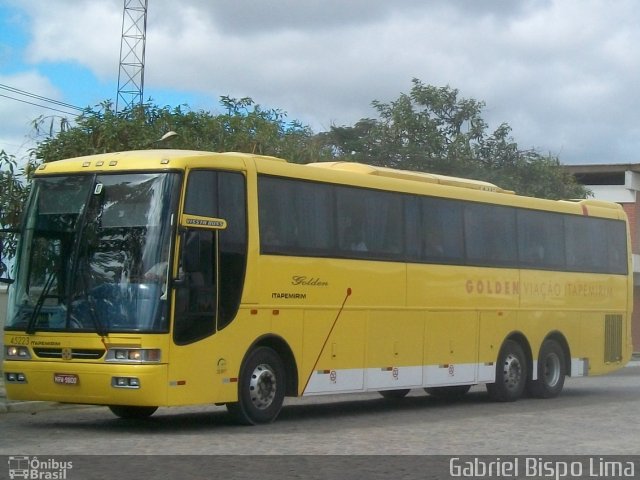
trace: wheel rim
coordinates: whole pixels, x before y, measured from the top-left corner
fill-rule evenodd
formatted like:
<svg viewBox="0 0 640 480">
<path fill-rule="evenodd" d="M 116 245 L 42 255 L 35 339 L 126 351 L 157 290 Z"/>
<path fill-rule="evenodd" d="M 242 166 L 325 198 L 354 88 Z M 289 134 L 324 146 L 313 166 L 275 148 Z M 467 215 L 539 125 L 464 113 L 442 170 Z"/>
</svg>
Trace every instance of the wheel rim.
<svg viewBox="0 0 640 480">
<path fill-rule="evenodd" d="M 272 403 L 276 396 L 276 375 L 272 368 L 266 364 L 260 364 L 253 370 L 249 387 L 249 391 L 252 404 L 257 408 L 262 410 L 268 408 Z"/>
<path fill-rule="evenodd" d="M 506 388 L 510 390 L 514 390 L 518 388 L 521 382 L 522 376 L 522 366 L 520 360 L 517 356 L 513 354 L 509 354 L 505 359 L 504 364 L 504 381 Z"/>
<path fill-rule="evenodd" d="M 560 378 L 560 359 L 556 353 L 549 353 L 544 360 L 542 376 L 546 385 L 550 387 L 554 387 L 558 382 Z"/>
</svg>

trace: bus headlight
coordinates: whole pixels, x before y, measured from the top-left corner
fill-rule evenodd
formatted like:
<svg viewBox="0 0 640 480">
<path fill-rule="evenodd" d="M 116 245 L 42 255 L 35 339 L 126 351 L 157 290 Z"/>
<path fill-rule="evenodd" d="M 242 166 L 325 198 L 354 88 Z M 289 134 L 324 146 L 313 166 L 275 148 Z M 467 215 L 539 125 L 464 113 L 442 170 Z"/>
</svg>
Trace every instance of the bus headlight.
<svg viewBox="0 0 640 480">
<path fill-rule="evenodd" d="M 112 348 L 107 351 L 106 362 L 131 363 L 159 363 L 161 359 L 161 349 L 124 348 Z"/>
<path fill-rule="evenodd" d="M 5 359 L 12 360 L 27 360 L 31 359 L 31 355 L 30 355 L 28 347 L 24 346 L 11 346 L 5 346 Z"/>
</svg>

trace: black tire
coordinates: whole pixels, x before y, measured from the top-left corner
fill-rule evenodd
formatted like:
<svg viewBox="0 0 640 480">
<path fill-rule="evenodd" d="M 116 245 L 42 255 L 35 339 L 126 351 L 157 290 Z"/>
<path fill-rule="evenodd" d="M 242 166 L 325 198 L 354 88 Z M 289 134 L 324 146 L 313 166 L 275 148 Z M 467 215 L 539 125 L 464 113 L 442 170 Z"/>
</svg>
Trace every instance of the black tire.
<svg viewBox="0 0 640 480">
<path fill-rule="evenodd" d="M 113 405 L 108 407 L 113 414 L 123 419 L 142 419 L 150 417 L 156 411 L 158 407 L 148 406 L 131 406 Z"/>
<path fill-rule="evenodd" d="M 395 390 L 387 390 L 379 391 L 378 393 L 384 398 L 390 400 L 396 400 L 404 398 L 410 391 L 410 389 L 399 389 Z"/>
<path fill-rule="evenodd" d="M 527 384 L 528 374 L 528 369 L 527 360 L 524 351 L 518 342 L 511 340 L 506 340 L 501 348 L 496 365 L 496 376 L 495 383 L 487 384 L 486 387 L 489 395 L 493 400 L 503 402 L 510 402 L 515 401 L 521 397 Z"/>
<path fill-rule="evenodd" d="M 558 396 L 562 392 L 566 374 L 566 363 L 563 348 L 555 340 L 550 339 L 543 341 L 538 358 L 538 366 L 537 370 L 538 376 L 537 380 L 531 380 L 528 385 L 528 391 L 533 397 L 540 398 L 553 398 Z"/>
<path fill-rule="evenodd" d="M 448 400 L 456 400 L 465 395 L 470 389 L 472 385 L 453 385 L 455 386 L 435 387 L 428 387 L 424 389 L 428 394 L 437 398 Z"/>
<path fill-rule="evenodd" d="M 241 369 L 238 385 L 238 402 L 226 404 L 228 411 L 235 416 L 238 422 L 245 425 L 252 425 L 270 423 L 276 419 L 282 407 L 284 399 L 286 382 L 284 365 L 278 354 L 269 347 L 259 347 L 252 351 L 246 359 Z"/>
</svg>

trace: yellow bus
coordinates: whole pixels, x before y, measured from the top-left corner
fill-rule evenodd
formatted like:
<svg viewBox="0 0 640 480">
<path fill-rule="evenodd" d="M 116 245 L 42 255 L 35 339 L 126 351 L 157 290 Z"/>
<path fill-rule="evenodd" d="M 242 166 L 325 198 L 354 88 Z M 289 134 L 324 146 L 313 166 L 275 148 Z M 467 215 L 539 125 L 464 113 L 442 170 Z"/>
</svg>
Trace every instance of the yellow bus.
<svg viewBox="0 0 640 480">
<path fill-rule="evenodd" d="M 42 164 L 37 171 L 24 218 L 12 281 L 4 338 L 4 378 L 9 398 L 105 405 L 122 418 L 148 417 L 160 406 L 223 404 L 244 424 L 273 422 L 281 409 L 284 397 L 375 391 L 387 398 L 401 398 L 412 389 L 424 389 L 430 394 L 451 398 L 465 394 L 472 385 L 485 384 L 492 399 L 514 402 L 526 391 L 539 398 L 557 397 L 566 377 L 602 374 L 624 366 L 631 354 L 632 271 L 627 220 L 619 205 L 591 200 L 553 201 L 519 196 L 484 182 L 340 162 L 297 165 L 275 158 L 246 154 L 159 150 L 113 153 Z"/>
</svg>

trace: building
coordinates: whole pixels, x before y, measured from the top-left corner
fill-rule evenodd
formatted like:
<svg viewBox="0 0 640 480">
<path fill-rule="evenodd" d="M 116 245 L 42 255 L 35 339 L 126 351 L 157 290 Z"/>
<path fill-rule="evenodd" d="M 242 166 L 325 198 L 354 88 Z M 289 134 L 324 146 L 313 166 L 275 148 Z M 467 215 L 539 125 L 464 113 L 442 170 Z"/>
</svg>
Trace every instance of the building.
<svg viewBox="0 0 640 480">
<path fill-rule="evenodd" d="M 574 165 L 566 166 L 567 170 L 575 176 L 577 180 L 591 190 L 595 199 L 615 202 L 622 205 L 629 219 L 633 258 L 634 286 L 634 310 L 632 324 L 633 343 L 635 352 L 640 352 L 640 194 L 640 164 L 595 164 L 591 165 Z"/>
</svg>

